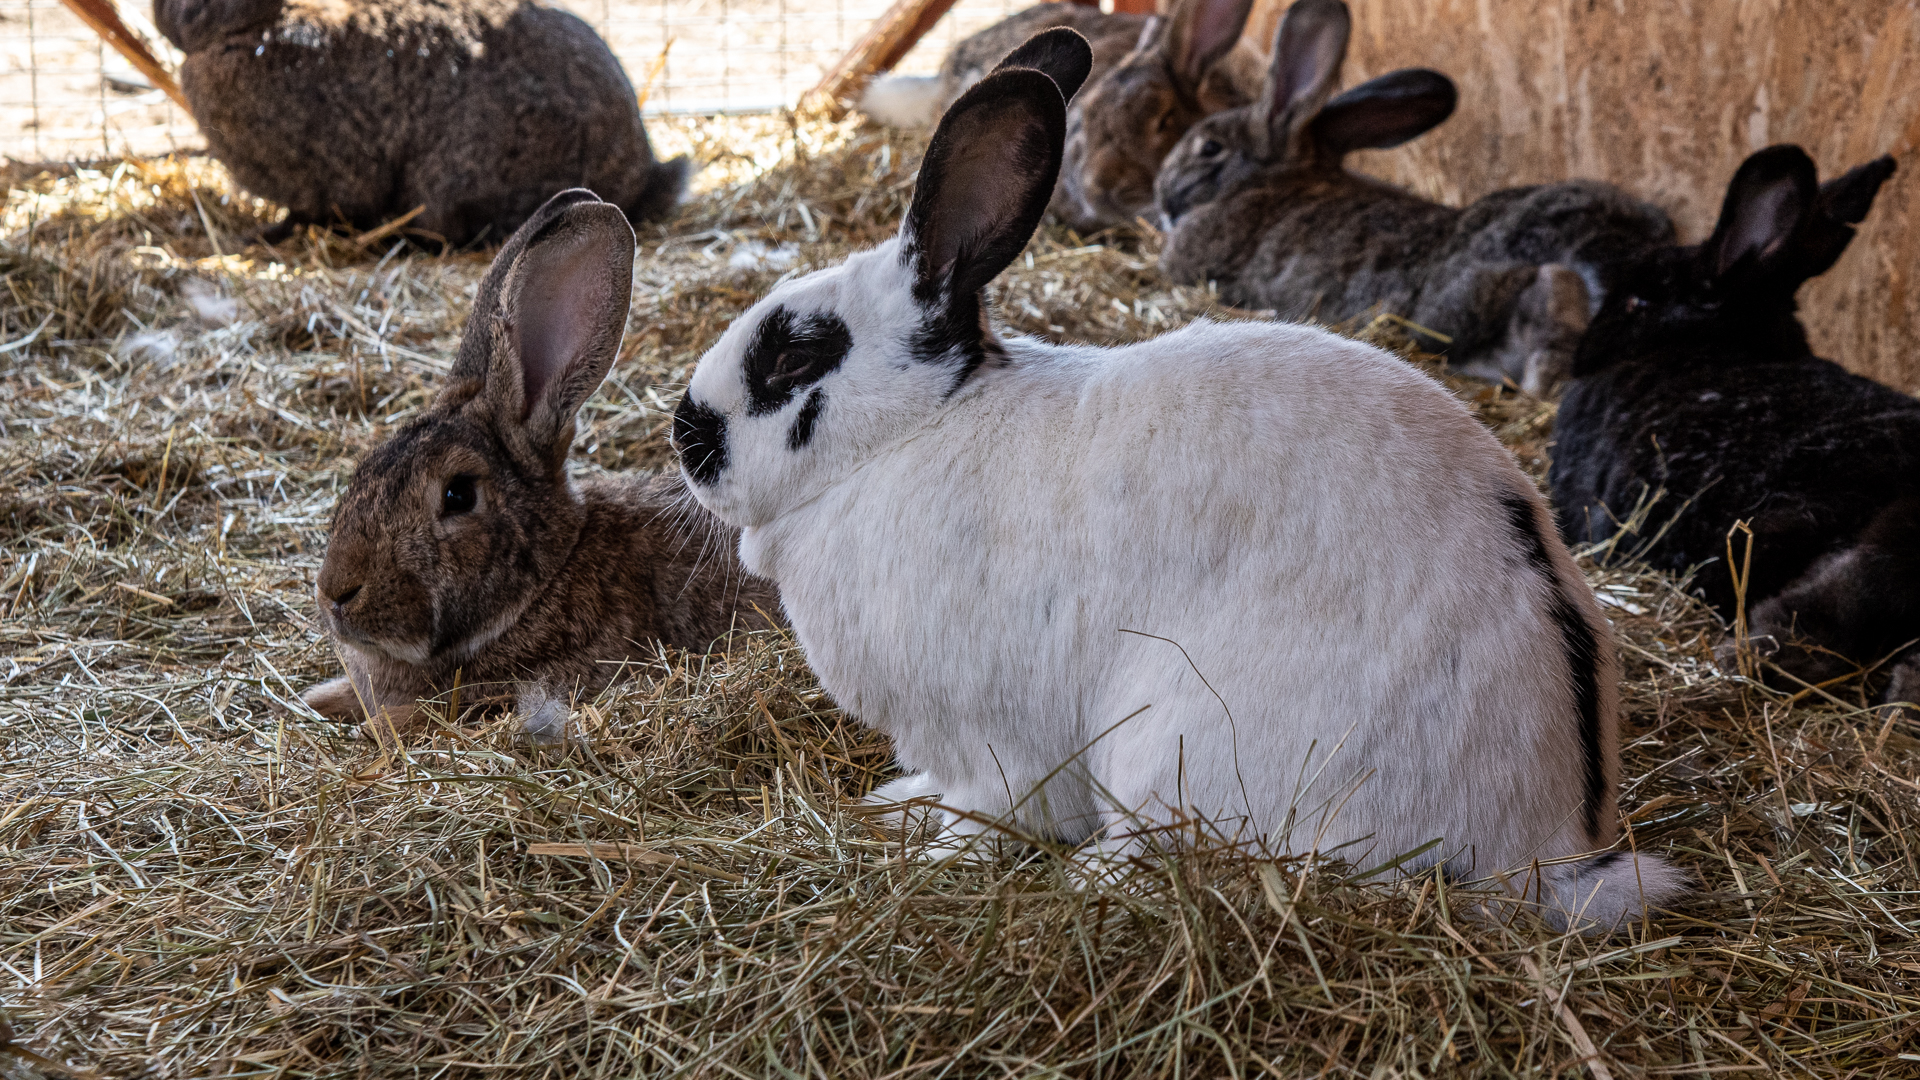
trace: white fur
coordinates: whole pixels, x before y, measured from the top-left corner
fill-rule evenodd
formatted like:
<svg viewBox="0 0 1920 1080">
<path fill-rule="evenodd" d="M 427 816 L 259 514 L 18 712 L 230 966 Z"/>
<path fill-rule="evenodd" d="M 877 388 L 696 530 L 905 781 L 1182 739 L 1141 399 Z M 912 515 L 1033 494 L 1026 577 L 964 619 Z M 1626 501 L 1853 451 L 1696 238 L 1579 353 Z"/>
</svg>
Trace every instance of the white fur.
<svg viewBox="0 0 1920 1080">
<path fill-rule="evenodd" d="M 1561 634 L 1547 613 L 1557 584 L 1602 637 L 1602 740 L 1610 792 L 1616 776 L 1617 673 L 1606 623 L 1561 544 L 1547 533 L 1556 583 L 1529 566 L 1500 498 L 1520 492 L 1546 522 L 1537 494 L 1500 444 L 1436 383 L 1377 349 L 1303 325 L 1205 323 L 1115 350 L 1006 338 L 1007 363 L 985 365 L 948 397 L 956 368 L 911 357 L 909 336 L 921 322 L 897 240 L 774 289 L 701 360 L 687 394 L 727 417 L 728 467 L 695 494 L 712 512 L 740 527 L 746 567 L 777 582 L 797 636 L 822 683 L 849 712 L 889 735 L 909 776 L 874 793 L 879 801 L 938 795 L 958 833 L 1010 814 L 1022 827 L 1073 840 L 1202 817 L 1226 835 L 1288 853 L 1315 849 L 1367 866 L 1442 840 L 1408 869 L 1441 862 L 1470 878 L 1515 871 L 1514 889 L 1542 892 L 1527 867 L 1610 844 L 1615 828 L 1610 794 L 1598 838 L 1582 826 L 1583 758 Z M 817 386 L 826 400 L 812 441 L 796 453 L 786 441 L 805 394 L 770 415 L 748 416 L 742 353 L 758 321 L 778 306 L 845 319 L 855 347 Z M 1546 868 L 1547 908 L 1609 927 L 1678 891 L 1680 876 L 1657 858 Z"/>
<path fill-rule="evenodd" d="M 944 96 L 943 79 L 939 76 L 909 76 L 889 75 L 874 79 L 863 92 L 858 103 L 859 110 L 871 119 L 885 126 L 906 129 L 923 129 L 932 127 Z"/>
</svg>

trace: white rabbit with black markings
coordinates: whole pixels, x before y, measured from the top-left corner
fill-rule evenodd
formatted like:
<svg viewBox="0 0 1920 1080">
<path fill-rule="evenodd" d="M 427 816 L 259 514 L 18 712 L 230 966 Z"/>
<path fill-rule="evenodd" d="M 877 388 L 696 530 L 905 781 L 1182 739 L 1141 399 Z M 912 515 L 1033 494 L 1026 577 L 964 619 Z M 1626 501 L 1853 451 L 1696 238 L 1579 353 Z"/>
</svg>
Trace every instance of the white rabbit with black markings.
<svg viewBox="0 0 1920 1080">
<path fill-rule="evenodd" d="M 1383 351 L 1303 325 L 1202 323 L 1126 348 L 1056 345 L 991 330 L 980 290 L 1019 254 L 1042 216 L 1061 157 L 1065 104 L 1086 72 L 1085 43 L 1063 29 L 1036 38 L 952 105 L 932 139 L 900 236 L 839 265 L 777 285 L 701 359 L 675 419 L 674 439 L 696 498 L 738 527 L 745 565 L 777 582 L 793 627 L 823 685 L 855 716 L 890 735 L 907 775 L 872 794 L 881 803 L 937 795 L 948 829 L 967 834 L 1006 814 L 1030 833 L 1141 846 L 1143 830 L 1196 816 L 1258 848 L 1325 851 L 1367 866 L 1440 842 L 1408 863 L 1478 877 L 1505 871 L 1555 919 L 1608 929 L 1683 891 L 1682 874 L 1657 857 L 1617 852 L 1617 665 L 1607 624 L 1553 529 L 1542 500 L 1496 440 L 1437 384 Z"/>
</svg>

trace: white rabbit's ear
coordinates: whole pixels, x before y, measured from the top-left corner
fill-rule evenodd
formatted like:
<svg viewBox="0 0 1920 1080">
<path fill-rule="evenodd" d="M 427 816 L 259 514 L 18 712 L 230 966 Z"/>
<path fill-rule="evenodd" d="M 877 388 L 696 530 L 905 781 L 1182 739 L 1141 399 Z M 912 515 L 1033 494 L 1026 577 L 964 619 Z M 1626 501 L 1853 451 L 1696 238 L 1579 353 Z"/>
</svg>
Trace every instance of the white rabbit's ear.
<svg viewBox="0 0 1920 1080">
<path fill-rule="evenodd" d="M 1277 30 L 1271 60 L 1261 98 L 1255 103 L 1255 133 L 1267 144 L 1256 148 L 1263 159 L 1271 161 L 1295 151 L 1308 125 L 1337 88 L 1351 31 L 1351 15 L 1344 0 L 1298 0 L 1286 13 Z"/>
<path fill-rule="evenodd" d="M 994 68 L 995 73 L 1019 67 L 1038 70 L 1054 81 L 1063 100 L 1070 102 L 1085 82 L 1091 71 L 1093 58 L 1090 45 L 1082 35 L 1068 27 L 1057 27 L 1034 36 L 1010 53 Z"/>
<path fill-rule="evenodd" d="M 921 303 L 944 310 L 976 306 L 980 290 L 1019 255 L 1037 227 L 1053 191 L 1062 156 L 1065 133 L 1065 102 L 1054 79 L 1034 69 L 1014 68 L 993 73 L 965 93 L 944 115 L 925 154 L 913 200 L 901 227 L 902 249 L 915 276 L 914 295 Z"/>
<path fill-rule="evenodd" d="M 1457 105 L 1457 90 L 1451 79 L 1430 69 L 1403 69 L 1377 77 L 1336 96 L 1323 107 L 1312 121 L 1312 134 L 1326 152 L 1336 157 L 1357 149 L 1383 149 L 1401 145 L 1447 120 Z"/>
<path fill-rule="evenodd" d="M 521 227 L 501 252 L 480 291 L 454 375 L 466 375 L 462 368 L 481 368 L 479 395 L 488 403 L 492 424 L 554 468 L 562 468 L 573 437 L 575 413 L 603 380 L 617 356 L 630 300 L 634 242 L 631 228 L 618 208 L 577 190 L 556 196 Z"/>
<path fill-rule="evenodd" d="M 1190 87 L 1197 87 L 1210 68 L 1230 52 L 1240 38 L 1252 7 L 1252 0 L 1176 0 L 1167 37 L 1169 67 L 1175 77 Z"/>
<path fill-rule="evenodd" d="M 1712 278 L 1722 278 L 1738 268 L 1743 278 L 1755 273 L 1768 274 L 1790 259 L 1794 250 L 1789 242 L 1806 219 L 1818 195 L 1816 167 L 1808 155 L 1798 146 L 1779 145 L 1756 152 L 1744 162 L 1731 180 L 1714 234 L 1702 245 L 1703 270 Z"/>
</svg>

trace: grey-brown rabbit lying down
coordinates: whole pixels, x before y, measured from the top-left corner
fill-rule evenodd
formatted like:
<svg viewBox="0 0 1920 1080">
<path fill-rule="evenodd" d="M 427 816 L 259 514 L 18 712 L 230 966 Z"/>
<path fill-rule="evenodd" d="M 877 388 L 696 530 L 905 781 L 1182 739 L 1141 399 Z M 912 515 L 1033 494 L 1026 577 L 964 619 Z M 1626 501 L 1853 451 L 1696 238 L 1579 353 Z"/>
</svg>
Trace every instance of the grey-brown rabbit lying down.
<svg viewBox="0 0 1920 1080">
<path fill-rule="evenodd" d="M 684 157 L 660 164 L 652 154 L 631 83 L 609 48 L 585 22 L 565 11 L 519 0 L 154 0 L 155 25 L 184 52 L 180 83 L 211 151 L 247 190 L 288 208 L 289 215 L 269 238 L 309 223 L 370 228 L 424 204 L 413 226 L 458 245 L 501 242 L 550 196 L 569 187 L 590 187 L 634 221 L 663 217 L 679 199 L 689 164 Z"/>
<path fill-rule="evenodd" d="M 657 643 L 703 651 L 733 629 L 766 629 L 780 609 L 772 584 L 744 573 L 735 556 L 737 532 L 716 521 L 686 494 L 679 476 L 598 478 L 574 485 L 565 473 L 577 410 L 600 383 L 616 357 L 629 303 L 634 237 L 618 209 L 579 189 L 554 196 L 504 246 L 480 288 L 449 381 L 427 411 L 363 460 L 338 505 L 316 591 L 321 620 L 347 665 L 348 674 L 308 690 L 303 699 L 320 713 L 348 720 L 382 712 L 403 732 L 415 718 L 417 700 L 452 691 L 457 675 L 462 703 L 511 704 L 536 740 L 562 734 L 571 698 L 596 693 L 622 672 L 620 660 L 650 656 Z"/>
<path fill-rule="evenodd" d="M 1353 150 L 1398 146 L 1443 122 L 1456 106 L 1456 88 L 1444 74 L 1420 68 L 1389 72 L 1336 95 L 1351 29 L 1351 14 L 1343 0 L 1297 0 L 1280 22 L 1265 88 L 1255 103 L 1200 120 L 1170 152 L 1155 181 L 1156 202 L 1167 234 L 1160 267 L 1178 282 L 1215 284 L 1229 303 L 1337 324 L 1380 307 L 1445 336 L 1433 340 L 1458 371 L 1495 381 L 1509 377 L 1531 393 L 1544 394 L 1565 376 L 1582 331 L 1607 294 L 1615 267 L 1647 250 L 1673 243 L 1672 225 L 1663 211 L 1604 183 L 1576 180 L 1497 191 L 1457 210 L 1346 169 L 1342 161 Z"/>
</svg>

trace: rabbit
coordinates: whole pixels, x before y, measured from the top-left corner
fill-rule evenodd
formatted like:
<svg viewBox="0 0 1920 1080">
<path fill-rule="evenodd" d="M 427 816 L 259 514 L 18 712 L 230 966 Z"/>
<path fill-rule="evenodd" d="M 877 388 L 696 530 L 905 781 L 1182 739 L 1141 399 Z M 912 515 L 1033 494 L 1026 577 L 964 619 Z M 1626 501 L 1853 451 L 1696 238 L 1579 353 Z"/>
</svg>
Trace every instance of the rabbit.
<svg viewBox="0 0 1920 1080">
<path fill-rule="evenodd" d="M 1682 894 L 1684 875 L 1659 857 L 1618 851 L 1618 664 L 1608 625 L 1558 537 L 1542 498 L 1495 438 L 1437 383 L 1380 349 L 1303 324 L 1203 322 L 1123 348 L 1054 343 L 994 331 L 981 290 L 1022 251 L 1042 217 L 1064 151 L 1066 105 L 1088 66 L 1084 42 L 1060 28 L 1039 36 L 958 99 L 934 133 L 898 236 L 832 267 L 781 282 L 732 324 L 699 362 L 673 420 L 673 441 L 696 499 L 740 532 L 742 564 L 777 583 L 794 633 L 823 685 L 850 714 L 890 736 L 906 774 L 868 796 L 882 806 L 937 797 L 945 836 L 958 843 L 1003 817 L 1028 834 L 1147 851 L 1153 833 L 1198 817 L 1253 848 L 1328 852 L 1356 863 L 1499 875 L 1558 921 L 1601 930 Z"/>
<path fill-rule="evenodd" d="M 1154 180 L 1165 156 L 1192 125 L 1204 117 L 1249 103 L 1260 90 L 1265 61 L 1242 37 L 1253 0 L 1174 0 L 1167 17 L 1149 20 L 1134 49 L 1110 69 L 1093 77 L 1068 110 L 1068 133 L 1059 186 L 1051 208 L 1059 218 L 1083 233 L 1127 223 L 1154 210 Z"/>
<path fill-rule="evenodd" d="M 1451 208 L 1343 169 L 1341 160 L 1352 150 L 1398 146 L 1444 121 L 1456 107 L 1457 91 L 1447 76 L 1424 68 L 1392 71 L 1335 96 L 1352 22 L 1342 0 L 1298 0 L 1280 21 L 1265 86 L 1256 102 L 1203 119 L 1173 148 L 1155 181 L 1155 202 L 1167 234 L 1160 264 L 1174 279 L 1189 283 L 1217 282 L 1221 298 L 1236 305 L 1275 309 L 1284 317 L 1339 322 L 1381 307 L 1437 334 L 1431 342 L 1462 372 L 1496 380 L 1510 377 L 1531 393 L 1544 394 L 1564 375 L 1580 333 L 1610 288 L 1610 266 L 1674 236 L 1666 213 L 1604 184 L 1580 180 L 1497 191 L 1462 209 Z"/>
<path fill-rule="evenodd" d="M 1702 245 L 1656 249 L 1620 269 L 1616 287 L 1583 338 L 1557 417 L 1550 481 L 1565 538 L 1575 544 L 1605 541 L 1660 491 L 1666 498 L 1642 514 L 1644 541 L 1625 541 L 1657 568 L 1679 572 L 1705 563 L 1693 585 L 1722 617 L 1732 621 L 1741 603 L 1733 573 L 1743 573 L 1750 634 L 1778 669 L 1806 682 L 1822 682 L 1893 654 L 1897 694 L 1920 692 L 1910 667 L 1920 635 L 1920 402 L 1814 355 L 1796 313 L 1796 290 L 1836 262 L 1895 164 L 1882 156 L 1820 187 L 1813 161 L 1799 147 L 1782 144 L 1746 158 L 1730 183 L 1716 229 Z M 1752 545 L 1739 533 L 1729 535 L 1736 522 L 1749 523 Z"/>
<path fill-rule="evenodd" d="M 577 16 L 527 0 L 350 0 L 332 5 L 309 0 L 155 0 L 155 25 L 186 54 L 179 73 L 182 88 L 213 155 L 252 193 L 287 207 L 287 217 L 262 235 L 273 242 L 310 223 L 368 229 L 424 205 L 411 226 L 456 247 L 504 241 L 547 198 L 566 187 L 591 186 L 635 222 L 662 218 L 676 205 L 687 177 L 687 158 L 655 161 L 629 80 L 607 45 Z"/>
<path fill-rule="evenodd" d="M 337 505 L 316 592 L 321 621 L 349 672 L 302 695 L 318 713 L 409 729 L 418 699 L 458 691 L 463 704 L 512 704 L 529 736 L 548 742 L 562 734 L 570 697 L 596 693 L 620 673 L 619 661 L 651 654 L 655 642 L 702 651 L 733 629 L 768 629 L 779 617 L 772 585 L 744 573 L 732 554 L 735 533 L 697 508 L 677 476 L 604 477 L 576 483 L 565 472 L 577 412 L 615 362 L 629 304 L 634 237 L 620 210 L 582 189 L 552 197 L 507 241 L 480 287 L 447 383 L 427 410 L 364 459 Z"/>
<path fill-rule="evenodd" d="M 948 106 L 1006 56 L 1036 34 L 1060 26 L 1078 31 L 1091 44 L 1093 59 L 1092 78 L 1097 79 L 1132 52 L 1152 16 L 1101 12 L 1098 8 L 1060 0 L 1048 0 L 1015 13 L 957 42 L 949 51 L 937 76 L 888 75 L 875 79 L 863 90 L 857 108 L 869 118 L 886 126 L 908 129 L 931 128 Z"/>
</svg>

